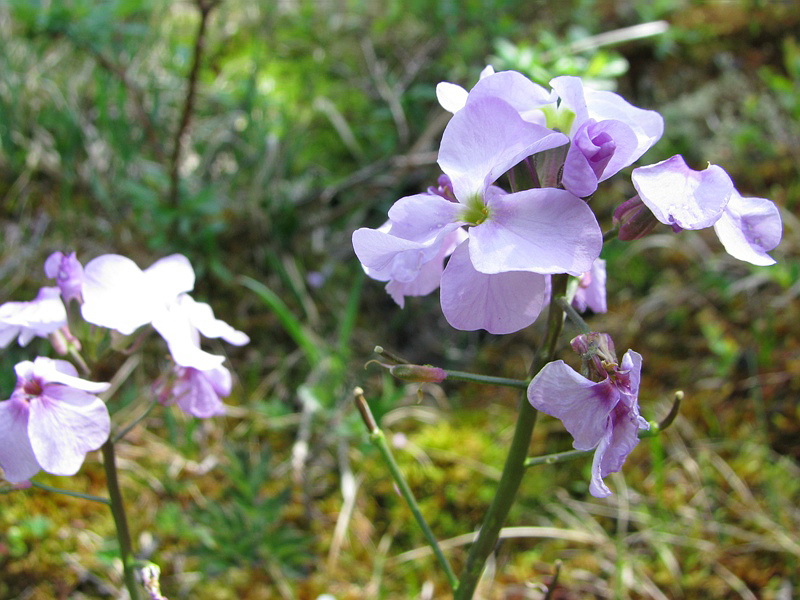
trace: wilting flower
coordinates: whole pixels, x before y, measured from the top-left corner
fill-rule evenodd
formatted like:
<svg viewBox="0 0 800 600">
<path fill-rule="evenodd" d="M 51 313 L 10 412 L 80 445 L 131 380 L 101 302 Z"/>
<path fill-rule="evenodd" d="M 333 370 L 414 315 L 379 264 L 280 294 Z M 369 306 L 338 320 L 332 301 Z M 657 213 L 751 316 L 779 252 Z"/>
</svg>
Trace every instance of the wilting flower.
<svg viewBox="0 0 800 600">
<path fill-rule="evenodd" d="M 230 371 L 222 365 L 212 369 L 203 371 L 190 367 L 176 366 L 169 381 L 159 391 L 159 400 L 164 404 L 177 404 L 180 409 L 190 415 L 200 418 L 204 418 L 224 414 L 226 409 L 221 399 L 230 395 L 232 387 L 232 380 Z"/>
<path fill-rule="evenodd" d="M 451 244 L 458 243 L 441 275 L 441 306 L 450 325 L 463 330 L 485 329 L 492 333 L 511 333 L 534 322 L 544 304 L 549 274 L 560 273 L 580 274 L 588 270 L 599 254 L 602 243 L 601 231 L 592 212 L 585 203 L 567 191 L 550 188 L 536 189 L 507 194 L 492 183 L 525 157 L 566 143 L 566 136 L 522 119 L 518 111 L 508 103 L 494 96 L 471 100 L 453 116 L 442 137 L 438 163 L 451 182 L 455 202 L 435 194 L 421 194 L 400 199 L 389 211 L 389 226 L 378 230 L 362 228 L 353 233 L 353 243 L 357 256 L 369 274 L 388 282 L 414 283 L 426 268 L 434 268 L 433 280 Z M 468 238 L 460 242 L 453 237 L 460 228 L 467 227 Z M 425 266 L 434 261 L 435 268 Z"/>
<path fill-rule="evenodd" d="M 602 480 L 607 475 L 620 470 L 625 460 L 638 442 L 638 430 L 649 428 L 649 423 L 639 415 L 638 398 L 642 357 L 633 350 L 626 351 L 621 363 L 617 363 L 610 337 L 605 334 L 589 334 L 573 339 L 573 347 L 580 350 L 587 369 L 601 381 L 595 382 L 579 374 L 561 360 L 549 363 L 534 377 L 528 388 L 528 398 L 534 408 L 559 419 L 574 438 L 574 447 L 579 450 L 595 449 L 589 493 L 596 497 L 606 497 L 612 493 Z"/>
<path fill-rule="evenodd" d="M 127 335 L 144 325 L 151 324 L 166 341 L 177 364 L 202 370 L 213 369 L 220 366 L 225 358 L 203 351 L 199 345 L 199 334 L 213 338 L 221 338 L 236 345 L 246 344 L 250 338 L 215 317 L 210 306 L 193 300 L 187 293 L 194 287 L 195 275 L 187 257 L 177 254 L 161 259 L 143 271 L 131 260 L 123 256 L 110 254 L 95 258 L 86 265 L 84 275 L 82 315 L 88 322 L 114 329 Z"/>
<path fill-rule="evenodd" d="M 21 346 L 25 346 L 35 337 L 46 337 L 68 323 L 67 316 L 59 287 L 42 287 L 34 300 L 25 302 L 7 302 L 0 306 L 0 347 L 7 347 L 14 338 L 18 336 L 18 341 Z"/>
<path fill-rule="evenodd" d="M 108 438 L 110 430 L 109 414 L 103 401 L 95 395 L 108 389 L 109 384 L 92 382 L 79 378 L 76 369 L 66 361 L 38 357 L 33 362 L 25 361 L 16 365 L 17 385 L 10 398 L 0 403 L 0 464 L 8 481 L 15 483 L 25 481 L 41 470 L 58 475 L 73 475 L 79 470 L 87 452 L 98 449 Z"/>
<path fill-rule="evenodd" d="M 63 300 L 68 304 L 73 298 L 81 302 L 81 298 L 83 279 L 83 268 L 80 262 L 78 261 L 74 252 L 65 255 L 61 252 L 53 252 L 45 262 L 44 267 L 45 274 L 51 279 L 55 279 L 57 284 L 60 289 Z"/>
<path fill-rule="evenodd" d="M 680 154 L 653 165 L 633 169 L 632 180 L 642 201 L 650 210 L 658 221 L 671 226 L 674 231 L 702 229 L 712 226 L 727 252 L 737 259 L 764 266 L 776 263 L 767 253 L 778 245 L 782 236 L 782 221 L 777 207 L 768 199 L 743 197 L 736 191 L 728 174 L 720 167 L 712 165 L 701 171 L 696 171 L 688 167 Z"/>
</svg>

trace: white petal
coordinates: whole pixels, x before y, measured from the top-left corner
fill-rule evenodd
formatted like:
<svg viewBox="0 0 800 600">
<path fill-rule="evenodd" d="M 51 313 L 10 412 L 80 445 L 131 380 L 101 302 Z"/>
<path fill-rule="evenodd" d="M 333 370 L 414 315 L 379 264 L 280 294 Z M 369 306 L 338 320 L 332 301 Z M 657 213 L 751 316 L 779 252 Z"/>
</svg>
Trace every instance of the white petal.
<svg viewBox="0 0 800 600">
<path fill-rule="evenodd" d="M 120 255 L 109 254 L 100 256 L 87 263 L 84 269 L 83 300 L 81 311 L 85 320 L 91 323 L 116 330 L 126 335 L 133 333 L 137 328 L 150 322 L 158 308 L 142 271 L 132 260 Z"/>
<path fill-rule="evenodd" d="M 449 112 L 454 113 L 458 112 L 465 105 L 468 94 L 464 88 L 458 85 L 448 82 L 440 82 L 436 87 L 436 94 L 438 102 L 443 108 Z"/>
</svg>

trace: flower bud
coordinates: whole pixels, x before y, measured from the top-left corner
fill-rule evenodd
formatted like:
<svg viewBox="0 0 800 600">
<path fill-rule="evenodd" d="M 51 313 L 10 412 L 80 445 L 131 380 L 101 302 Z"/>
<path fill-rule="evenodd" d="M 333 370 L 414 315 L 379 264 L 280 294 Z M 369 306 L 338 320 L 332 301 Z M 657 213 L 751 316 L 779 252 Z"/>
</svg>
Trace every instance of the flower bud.
<svg viewBox="0 0 800 600">
<path fill-rule="evenodd" d="M 613 224 L 619 228 L 618 238 L 623 241 L 630 241 L 644 237 L 651 232 L 658 222 L 656 218 L 643 202 L 638 195 L 636 195 L 618 206 L 614 212 L 613 219 Z"/>
<path fill-rule="evenodd" d="M 50 334 L 49 338 L 52 346 L 59 355 L 67 355 L 70 351 L 72 349 L 79 351 L 81 350 L 81 345 L 79 340 L 70 332 L 68 325 L 65 325 Z"/>
<path fill-rule="evenodd" d="M 453 202 L 457 201 L 454 194 L 451 180 L 449 176 L 442 174 L 437 178 L 437 186 L 429 186 L 427 190 L 429 194 L 437 195 Z"/>
<path fill-rule="evenodd" d="M 75 252 L 65 255 L 61 252 L 55 252 L 47 258 L 44 267 L 45 273 L 50 279 L 55 279 L 57 284 L 60 289 L 64 302 L 68 304 L 70 300 L 74 298 L 80 303 L 83 283 L 83 268 L 80 262 L 77 260 Z"/>
<path fill-rule="evenodd" d="M 389 367 L 389 372 L 395 377 L 403 381 L 409 382 L 426 383 L 440 383 L 448 377 L 446 371 L 438 367 L 406 364 L 400 364 Z"/>
</svg>

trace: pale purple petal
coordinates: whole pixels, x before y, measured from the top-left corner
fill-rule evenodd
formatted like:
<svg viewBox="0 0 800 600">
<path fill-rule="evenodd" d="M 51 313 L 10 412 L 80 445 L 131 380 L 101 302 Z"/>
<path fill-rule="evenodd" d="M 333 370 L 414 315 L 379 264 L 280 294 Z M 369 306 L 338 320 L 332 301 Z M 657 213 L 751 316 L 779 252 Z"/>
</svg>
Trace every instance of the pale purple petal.
<svg viewBox="0 0 800 600">
<path fill-rule="evenodd" d="M 205 352 L 199 346 L 199 333 L 192 325 L 187 314 L 176 303 L 162 310 L 152 321 L 153 326 L 167 343 L 171 355 L 176 364 L 186 367 L 192 367 L 201 371 L 210 370 L 218 367 L 224 362 L 224 357 Z"/>
<path fill-rule="evenodd" d="M 528 388 L 528 398 L 533 407 L 562 421 L 564 426 L 574 439 L 574 447 L 579 450 L 588 450 L 594 448 L 611 429 L 610 415 L 619 400 L 619 394 L 608 379 L 602 382 L 596 383 L 582 376 L 564 362 L 560 360 L 548 364 L 534 377 Z"/>
<path fill-rule="evenodd" d="M 182 294 L 177 301 L 179 309 L 185 313 L 191 324 L 195 328 L 206 338 L 220 338 L 234 345 L 241 346 L 250 342 L 249 337 L 243 332 L 237 330 L 227 323 L 216 318 L 210 305 L 196 301 L 187 294 Z"/>
<path fill-rule="evenodd" d="M 594 453 L 591 470 L 591 476 L 589 490 L 591 495 L 597 498 L 604 498 L 613 494 L 603 480 L 604 472 L 603 474 L 602 462 L 606 452 L 611 443 L 614 433 L 613 429 L 609 427 L 600 441 Z"/>
<path fill-rule="evenodd" d="M 653 165 L 633 169 L 632 181 L 641 199 L 659 221 L 670 226 L 693 230 L 709 227 L 719 219 L 733 192 L 733 184 L 727 173 L 718 166 L 710 165 L 702 171 L 695 171 L 689 168 L 680 154 Z"/>
<path fill-rule="evenodd" d="M 444 259 L 451 254 L 460 243 L 467 239 L 468 235 L 463 229 L 459 228 L 448 235 L 444 240 L 437 255 L 421 267 L 416 278 L 408 282 L 403 282 L 396 280 L 390 280 L 385 289 L 397 304 L 402 308 L 404 307 L 404 297 L 409 296 L 415 297 L 427 295 L 439 287 L 440 281 L 444 266 Z"/>
<path fill-rule="evenodd" d="M 30 400 L 29 434 L 32 448 L 41 467 L 47 472 L 58 475 L 73 475 L 78 471 L 83 462 L 87 452 L 98 449 L 108 438 L 110 430 L 110 419 L 105 404 L 98 398 L 87 393 L 56 384 L 44 385 L 42 396 Z"/>
<path fill-rule="evenodd" d="M 612 92 L 586 89 L 579 77 L 561 76 L 553 79 L 550 83 L 562 99 L 561 103 L 577 114 L 573 126 L 573 132 L 582 125 L 585 120 L 592 119 L 599 121 L 612 120 L 621 122 L 629 126 L 636 135 L 637 140 L 636 149 L 632 152 L 629 164 L 641 157 L 663 134 L 663 118 L 656 111 L 641 109 L 633 106 L 620 96 Z"/>
<path fill-rule="evenodd" d="M 782 224 L 780 214 L 775 204 L 763 198 L 742 197 L 735 189 L 721 217 L 714 225 L 715 231 L 727 252 L 733 257 L 756 265 L 767 266 L 777 262 L 766 253 L 775 248 L 780 242 L 782 235 Z"/>
<path fill-rule="evenodd" d="M 110 383 L 90 381 L 80 378 L 74 366 L 69 362 L 57 359 L 53 360 L 45 357 L 36 357 L 30 370 L 27 365 L 30 361 L 25 361 L 16 366 L 24 365 L 24 371 L 17 369 L 17 375 L 19 379 L 29 379 L 33 377 L 39 378 L 44 382 L 61 384 L 81 391 L 93 393 L 100 393 L 105 391 L 110 387 Z"/>
<path fill-rule="evenodd" d="M 579 77 L 573 76 L 560 76 L 550 80 L 550 85 L 557 94 L 560 99 L 560 106 L 567 108 L 575 114 L 575 119 L 573 123 L 572 131 L 574 131 L 589 119 L 589 115 L 582 81 Z"/>
<path fill-rule="evenodd" d="M 399 199 L 389 211 L 390 223 L 378 229 L 360 228 L 353 233 L 352 242 L 356 255 L 371 277 L 383 281 L 396 280 L 400 282 L 409 283 L 417 278 L 423 265 L 432 260 L 438 255 L 447 236 L 462 225 L 457 216 L 462 209 L 460 205 L 435 195 L 421 194 Z"/>
<path fill-rule="evenodd" d="M 12 398 L 12 399 L 0 402 L 0 466 L 3 470 L 5 479 L 12 483 L 18 483 L 28 480 L 38 472 L 41 468 L 36 458 L 28 436 L 29 407 L 26 402 Z"/>
<path fill-rule="evenodd" d="M 534 322 L 540 313 L 544 304 L 548 278 L 539 274 L 522 272 L 512 272 L 489 275 L 476 271 L 470 262 L 469 241 L 461 244 L 449 259 L 441 278 L 441 305 L 446 320 L 455 328 L 468 331 L 484 329 L 493 334 L 504 334 L 519 331 Z"/>
<path fill-rule="evenodd" d="M 469 203 L 476 197 L 482 197 L 485 189 L 504 173 L 523 159 L 535 153 L 565 144 L 569 139 L 564 135 L 523 120 L 515 109 L 503 100 L 491 97 L 485 97 L 470 102 L 453 116 L 444 131 L 440 147 L 438 162 L 444 173 L 450 177 L 456 198 L 463 203 Z"/>
<path fill-rule="evenodd" d="M 188 259 L 180 254 L 174 254 L 158 260 L 144 271 L 145 282 L 152 294 L 157 297 L 159 302 L 167 303 L 171 302 L 181 294 L 192 290 L 195 283 L 195 276 L 194 271 Z"/>
<path fill-rule="evenodd" d="M 605 436 L 596 449 L 592 466 L 592 477 L 590 485 L 590 493 L 596 497 L 606 497 L 612 493 L 601 480 L 609 474 L 620 471 L 627 457 L 639 441 L 638 433 L 643 419 L 638 414 L 638 410 L 631 410 L 620 401 L 611 413 L 612 426 L 609 431 L 610 435 Z"/>
<path fill-rule="evenodd" d="M 98 257 L 89 262 L 84 269 L 84 277 L 82 315 L 90 323 L 114 329 L 126 335 L 133 333 L 138 327 L 148 324 L 163 310 L 165 305 L 175 301 L 178 295 L 192 289 L 194 284 L 194 273 L 186 257 L 177 254 L 158 260 L 143 272 L 132 260 L 120 255 L 109 254 Z"/>
<path fill-rule="evenodd" d="M 589 196 L 596 191 L 598 182 L 604 181 L 632 163 L 636 160 L 637 139 L 633 130 L 627 125 L 619 121 L 608 120 L 599 122 L 589 119 L 574 132 L 572 142 L 565 160 L 562 181 L 565 188 L 580 197 Z"/>
<path fill-rule="evenodd" d="M 75 252 L 65 255 L 61 252 L 55 252 L 49 256 L 44 265 L 45 274 L 50 278 L 55 279 L 65 303 L 75 298 L 80 301 L 83 281 L 83 268 L 80 262 L 77 260 Z"/>
<path fill-rule="evenodd" d="M 152 295 L 142 271 L 133 261 L 121 255 L 107 254 L 98 257 L 88 262 L 84 268 L 83 303 L 81 310 L 84 319 L 91 323 L 116 330 L 127 335 L 133 333 L 137 328 L 150 322 L 159 308 Z"/>
<path fill-rule="evenodd" d="M 629 406 L 635 407 L 636 414 L 638 417 L 638 398 L 640 382 L 642 362 L 642 356 L 637 352 L 630 349 L 623 355 L 618 371 L 628 380 L 626 385 L 619 387 L 624 399 Z M 648 429 L 649 425 L 645 420 L 640 428 Z"/>
<path fill-rule="evenodd" d="M 590 269 L 602 249 L 602 233 L 592 211 L 586 203 L 567 191 L 550 188 L 539 188 L 506 195 L 494 195 L 487 199 L 489 216 L 485 222 L 470 229 L 470 256 L 475 269 L 483 273 L 491 274 L 509 271 L 526 271 L 544 274 L 565 273 L 579 275 Z"/>
<path fill-rule="evenodd" d="M 178 369 L 178 378 L 173 389 L 173 393 L 176 404 L 187 414 L 200 418 L 207 418 L 225 413 L 225 406 L 220 398 L 230 395 L 232 384 L 231 374 L 227 368 L 220 366 L 215 369 L 207 371 L 199 371 L 192 368 Z"/>
<path fill-rule="evenodd" d="M 460 205 L 438 195 L 424 194 L 420 194 L 402 198 L 393 204 L 389 210 L 388 215 L 391 226 L 388 231 L 391 235 L 405 239 L 423 243 L 427 243 L 446 234 L 454 229 L 450 225 L 460 225 L 464 223 L 458 218 L 463 209 Z"/>
<path fill-rule="evenodd" d="M 4 348 L 8 346 L 20 333 L 20 327 L 15 325 L 9 325 L 4 323 L 0 323 L 0 348 Z"/>
<path fill-rule="evenodd" d="M 473 102 L 479 98 L 494 97 L 502 99 L 514 108 L 524 120 L 544 126 L 544 116 L 540 109 L 546 105 L 555 103 L 556 99 L 555 93 L 535 83 L 517 71 L 501 71 L 481 79 L 470 91 L 466 102 Z"/>
<path fill-rule="evenodd" d="M 588 308 L 598 315 L 607 312 L 606 288 L 606 264 L 605 260 L 598 258 L 593 264 L 591 270 L 580 276 L 577 290 L 573 299 L 573 305 L 579 312 L 583 312 Z"/>
<path fill-rule="evenodd" d="M 45 337 L 67 324 L 67 316 L 59 288 L 55 287 L 42 287 L 34 300 L 25 302 L 7 302 L 0 306 L 0 347 L 6 347 L 17 335 L 20 346 L 25 346 L 36 336 Z"/>
</svg>

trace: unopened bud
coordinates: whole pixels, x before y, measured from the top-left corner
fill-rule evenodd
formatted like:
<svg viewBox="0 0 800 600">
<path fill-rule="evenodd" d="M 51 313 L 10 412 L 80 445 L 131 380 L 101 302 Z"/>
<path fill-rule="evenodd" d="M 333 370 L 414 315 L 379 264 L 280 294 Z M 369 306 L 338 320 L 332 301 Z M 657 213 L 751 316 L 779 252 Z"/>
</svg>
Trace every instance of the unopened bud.
<svg viewBox="0 0 800 600">
<path fill-rule="evenodd" d="M 67 355 L 70 351 L 72 349 L 79 351 L 81 350 L 81 345 L 79 340 L 72 334 L 67 325 L 64 325 L 59 329 L 51 333 L 49 337 L 51 343 L 56 352 L 60 355 Z"/>
<path fill-rule="evenodd" d="M 647 206 L 643 203 L 638 195 L 637 195 L 617 206 L 614 212 L 613 219 L 614 225 L 618 227 L 618 238 L 623 241 L 630 241 L 644 237 L 651 232 L 658 222 L 654 215 Z"/>
<path fill-rule="evenodd" d="M 409 382 L 426 383 L 440 383 L 448 377 L 446 371 L 438 367 L 406 364 L 401 364 L 389 367 L 389 372 L 395 377 L 403 381 Z"/>
</svg>

